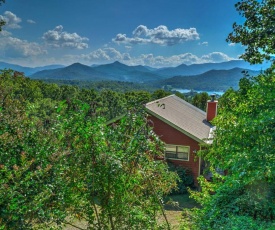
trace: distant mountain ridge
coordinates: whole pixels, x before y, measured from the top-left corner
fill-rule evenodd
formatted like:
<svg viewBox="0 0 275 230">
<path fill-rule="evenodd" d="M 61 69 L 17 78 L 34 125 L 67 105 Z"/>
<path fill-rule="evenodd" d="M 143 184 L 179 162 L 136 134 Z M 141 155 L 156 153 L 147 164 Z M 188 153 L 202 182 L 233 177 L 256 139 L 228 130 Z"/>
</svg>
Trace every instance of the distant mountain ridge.
<svg viewBox="0 0 275 230">
<path fill-rule="evenodd" d="M 155 72 L 161 75 L 169 77 L 182 75 L 183 76 L 196 75 L 204 73 L 211 70 L 229 70 L 235 68 L 247 69 L 257 71 L 268 68 L 268 64 L 258 65 L 251 65 L 248 63 L 242 60 L 232 60 L 232 61 L 217 63 L 209 63 L 197 64 L 187 65 L 183 64 L 176 67 L 171 67 L 158 70 Z"/>
<path fill-rule="evenodd" d="M 33 74 L 39 71 L 52 69 L 61 68 L 65 66 L 63 65 L 51 65 L 36 67 L 26 67 L 14 64 L 12 64 L 4 62 L 0 62 L 0 69 L 10 69 L 15 70 L 20 72 L 24 72 L 25 75 L 28 76 Z"/>
<path fill-rule="evenodd" d="M 30 77 L 36 79 L 49 79 L 70 80 L 85 80 L 90 81 L 107 80 L 107 78 L 105 78 L 105 75 L 95 70 L 91 67 L 79 63 L 75 63 L 71 65 L 61 68 L 39 71 L 31 75 Z"/>
<path fill-rule="evenodd" d="M 35 79 L 49 79 L 72 80 L 100 81 L 103 80 L 124 81 L 133 82 L 137 82 L 141 83 L 165 78 L 155 73 L 144 66 L 128 66 L 119 62 L 114 62 L 114 63 L 95 66 L 89 66 L 78 63 L 75 63 L 69 66 L 62 68 L 47 70 L 40 71 L 29 76 Z"/>
<path fill-rule="evenodd" d="M 242 60 L 227 61 L 229 62 L 196 64 L 188 65 L 183 64 L 176 67 L 173 67 L 157 69 L 150 67 L 138 65 L 136 66 L 129 66 L 117 61 L 113 63 L 108 64 L 87 66 L 80 63 L 75 63 L 69 66 L 55 65 L 32 68 L 0 62 L 0 68 L 10 68 L 22 72 L 27 76 L 34 79 L 55 80 L 67 80 L 92 81 L 119 81 L 140 83 L 153 84 L 161 87 L 165 85 L 170 85 L 174 87 L 183 87 L 189 89 L 206 89 L 210 90 L 220 88 L 222 91 L 229 87 L 236 88 L 240 79 L 243 75 L 241 70 L 247 70 L 254 75 L 260 71 L 268 66 L 252 65 Z"/>
<path fill-rule="evenodd" d="M 228 70 L 211 70 L 206 72 L 202 74 L 191 76 L 177 76 L 160 81 L 156 82 L 156 86 L 160 87 L 169 86 L 173 88 L 184 89 L 189 89 L 211 91 L 211 90 L 220 91 L 225 91 L 229 88 L 238 89 L 239 84 L 239 80 L 244 77 L 243 70 L 247 71 L 250 75 L 250 76 L 254 76 L 260 73 L 260 71 L 247 70 L 239 68 L 235 68 Z"/>
</svg>

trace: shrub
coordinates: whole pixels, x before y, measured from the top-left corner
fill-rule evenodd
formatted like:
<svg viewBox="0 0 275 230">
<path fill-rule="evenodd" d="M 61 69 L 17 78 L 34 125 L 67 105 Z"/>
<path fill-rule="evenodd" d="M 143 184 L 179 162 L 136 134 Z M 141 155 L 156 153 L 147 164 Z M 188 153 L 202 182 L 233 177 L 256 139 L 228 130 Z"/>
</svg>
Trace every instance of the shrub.
<svg viewBox="0 0 275 230">
<path fill-rule="evenodd" d="M 182 166 L 177 166 L 171 163 L 168 163 L 169 169 L 169 170 L 177 173 L 179 177 L 179 179 L 177 182 L 177 188 L 172 190 L 171 194 L 174 195 L 179 194 L 183 194 L 187 193 L 187 188 L 190 187 L 194 187 L 194 182 L 193 177 L 189 169 L 187 169 Z"/>
</svg>

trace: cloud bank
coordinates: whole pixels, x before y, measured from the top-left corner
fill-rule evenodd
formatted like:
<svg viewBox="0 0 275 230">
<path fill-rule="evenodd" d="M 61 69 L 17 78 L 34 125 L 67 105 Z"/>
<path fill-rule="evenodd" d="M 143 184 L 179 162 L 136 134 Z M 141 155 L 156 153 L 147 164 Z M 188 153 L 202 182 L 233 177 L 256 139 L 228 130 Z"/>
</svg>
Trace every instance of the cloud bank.
<svg viewBox="0 0 275 230">
<path fill-rule="evenodd" d="M 138 44 L 153 44 L 163 46 L 172 46 L 190 41 L 200 40 L 200 35 L 195 28 L 186 29 L 178 28 L 170 31 L 167 26 L 161 25 L 152 29 L 148 28 L 144 25 L 140 25 L 134 29 L 131 36 L 119 33 L 111 40 L 118 44 L 124 44 L 124 52 L 111 47 L 107 45 L 91 52 L 75 55 L 72 54 L 63 56 L 62 49 L 57 57 L 55 53 L 51 57 L 51 47 L 58 48 L 68 48 L 78 50 L 83 50 L 89 48 L 88 45 L 89 38 L 80 36 L 76 33 L 70 33 L 64 30 L 63 25 L 57 25 L 54 29 L 46 31 L 42 36 L 42 43 L 40 34 L 38 42 L 33 42 L 14 37 L 10 31 L 13 29 L 20 29 L 22 20 L 10 11 L 6 11 L 0 18 L 6 21 L 5 29 L 0 34 L 0 56 L 2 60 L 13 60 L 20 59 L 27 63 L 33 64 L 34 59 L 37 63 L 43 59 L 43 64 L 49 63 L 50 64 L 55 63 L 70 64 L 74 62 L 82 62 L 88 64 L 99 64 L 110 63 L 115 61 L 119 61 L 128 65 L 146 65 L 158 68 L 165 67 L 177 66 L 181 64 L 195 64 L 211 62 L 219 62 L 228 61 L 234 59 L 221 52 L 214 52 L 200 56 L 190 53 L 185 53 L 168 56 L 156 55 L 146 51 L 138 56 L 132 56 L 131 53 L 134 46 Z M 208 42 L 204 41 L 196 44 L 202 46 L 207 46 Z M 35 24 L 36 22 L 27 18 L 26 22 L 30 24 Z M 229 44 L 230 47 L 235 44 Z"/>
<path fill-rule="evenodd" d="M 88 38 L 79 36 L 77 33 L 69 33 L 65 31 L 63 31 L 63 27 L 62 25 L 58 25 L 60 26 L 56 26 L 53 30 L 50 30 L 45 33 L 44 33 L 42 38 L 46 43 L 48 45 L 55 48 L 69 48 L 80 49 L 84 49 L 88 48 L 88 44 L 86 42 L 90 40 Z"/>
<path fill-rule="evenodd" d="M 0 36 L 0 52 L 1 58 L 9 59 L 12 58 L 27 58 L 40 55 L 42 54 L 46 54 L 47 52 L 41 45 L 35 42 L 28 42 L 30 41 L 20 39 L 12 36 L 11 29 L 21 29 L 21 28 L 20 24 L 22 20 L 13 13 L 9 11 L 5 11 L 4 15 L 0 15 L 0 19 L 4 20 L 6 23 L 4 27 L 6 30 L 1 31 Z"/>
<path fill-rule="evenodd" d="M 160 55 L 156 56 L 153 54 L 143 54 L 136 57 L 132 57 L 129 53 L 122 53 L 117 50 L 113 48 L 106 48 L 102 49 L 99 49 L 89 53 L 90 54 L 74 55 L 67 55 L 65 58 L 67 62 L 73 62 L 80 61 L 84 62 L 88 64 L 95 64 L 110 63 L 115 61 L 119 61 L 125 64 L 130 65 L 145 65 L 158 68 L 162 67 L 166 67 L 177 66 L 181 64 L 186 64 L 188 65 L 193 64 L 206 63 L 213 62 L 211 63 L 233 60 L 233 58 L 231 58 L 225 54 L 220 52 L 213 52 L 199 57 L 191 53 L 185 53 L 177 55 L 167 56 L 162 56 Z"/>
<path fill-rule="evenodd" d="M 47 51 L 41 47 L 38 43 L 32 42 L 30 42 L 16 38 L 12 37 L 1 37 L 0 49 L 1 55 L 2 56 L 6 58 L 15 58 L 30 57 L 48 53 L 47 52 Z"/>
<path fill-rule="evenodd" d="M 4 27 L 7 28 L 14 29 L 18 29 L 22 27 L 19 24 L 22 20 L 13 13 L 9 11 L 5 11 L 4 14 L 5 15 L 0 15 L 0 20 L 4 20 L 6 23 Z"/>
<path fill-rule="evenodd" d="M 117 34 L 115 38 L 112 39 L 113 42 L 120 43 L 133 44 L 131 45 L 140 44 L 156 44 L 166 46 L 171 46 L 189 41 L 196 40 L 200 39 L 199 35 L 196 29 L 197 28 L 184 29 L 178 28 L 174 30 L 169 30 L 166 26 L 162 25 L 159 26 L 153 29 L 149 29 L 145 26 L 143 25 L 139 25 L 133 32 L 131 37 L 127 37 L 126 34 L 120 34 L 122 33 Z"/>
</svg>

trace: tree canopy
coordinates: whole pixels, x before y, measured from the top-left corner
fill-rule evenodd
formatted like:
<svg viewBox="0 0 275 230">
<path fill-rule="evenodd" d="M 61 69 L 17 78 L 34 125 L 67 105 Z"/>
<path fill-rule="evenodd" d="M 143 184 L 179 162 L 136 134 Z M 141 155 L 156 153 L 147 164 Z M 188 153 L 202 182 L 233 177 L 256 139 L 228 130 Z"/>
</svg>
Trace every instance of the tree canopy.
<svg viewBox="0 0 275 230">
<path fill-rule="evenodd" d="M 274 23 L 275 19 L 275 4 L 274 0 L 243 0 L 235 4 L 236 8 L 240 15 L 244 17 L 245 19 L 244 23 L 239 25 L 236 23 L 233 24 L 233 32 L 230 33 L 227 40 L 234 43 L 240 43 L 246 47 L 245 52 L 241 57 L 252 64 L 261 63 L 266 60 L 270 60 L 273 62 L 272 58 L 275 53 L 275 32 L 274 34 L 275 27 Z"/>
<path fill-rule="evenodd" d="M 229 89 L 219 100 L 218 116 L 213 120 L 216 126 L 212 145 L 203 146 L 199 154 L 210 165 L 206 173 L 211 172 L 213 176 L 212 181 L 207 181 L 203 176 L 199 178 L 202 192 L 192 192 L 192 196 L 202 205 L 202 209 L 195 209 L 191 212 L 185 211 L 184 215 L 186 219 L 183 225 L 183 229 L 242 229 L 263 230 L 275 228 L 275 154 L 274 146 L 275 140 L 275 80 L 273 67 L 255 77 L 244 76 L 240 81 L 238 90 Z M 275 51 L 274 34 L 274 24 L 275 2 L 271 0 L 242 0 L 235 5 L 237 9 L 246 21 L 241 25 L 233 24 L 233 32 L 228 36 L 228 41 L 240 43 L 247 47 L 242 57 L 252 64 L 261 63 L 265 60 L 271 60 Z"/>
<path fill-rule="evenodd" d="M 207 181 L 202 175 L 199 179 L 202 191 L 200 192 L 191 192 L 193 197 L 202 205 L 201 209 L 194 210 L 191 214 L 187 212 L 184 217 L 190 220 L 183 225 L 192 229 L 252 229 L 259 230 L 274 229 L 275 211 L 275 152 L 274 148 L 275 138 L 275 78 L 273 73 L 264 73 L 254 78 L 243 78 L 240 82 L 240 88 L 238 91 L 228 90 L 219 101 L 219 106 L 218 115 L 214 121 L 216 128 L 214 135 L 213 143 L 209 146 L 203 146 L 199 154 L 210 166 L 205 171 L 206 175 L 210 170 L 213 176 L 212 181 Z M 219 174 L 222 170 L 226 174 Z"/>
<path fill-rule="evenodd" d="M 2 27 L 7 23 L 2 19 L 0 19 L 0 32 L 2 31 Z M 2 3 L 5 3 L 5 0 L 0 0 L 0 5 L 1 7 Z"/>
<path fill-rule="evenodd" d="M 163 150 L 163 145 L 157 137 L 153 135 L 151 128 L 146 119 L 146 115 L 140 103 L 144 100 L 143 96 L 147 96 L 146 100 L 150 99 L 150 93 L 140 93 L 134 92 L 128 96 L 108 90 L 101 93 L 72 86 L 59 86 L 32 80 L 15 74 L 10 69 L 0 72 L 0 224 L 0 229 L 61 229 L 65 224 L 70 225 L 77 219 L 84 221 L 88 229 L 157 229 L 162 228 L 157 221 L 158 215 L 164 214 L 163 210 L 162 197 L 176 186 L 177 177 L 175 173 L 169 171 L 166 162 L 154 160 Z M 122 113 L 126 114 L 117 123 L 108 125 L 107 120 Z M 167 229 L 169 224 L 165 223 Z"/>
</svg>

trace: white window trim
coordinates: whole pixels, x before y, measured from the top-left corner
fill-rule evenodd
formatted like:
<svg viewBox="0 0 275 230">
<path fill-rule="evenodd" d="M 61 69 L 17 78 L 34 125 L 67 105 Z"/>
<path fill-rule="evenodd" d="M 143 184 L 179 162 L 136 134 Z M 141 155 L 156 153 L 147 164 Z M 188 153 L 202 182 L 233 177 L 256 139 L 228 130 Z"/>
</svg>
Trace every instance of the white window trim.
<svg viewBox="0 0 275 230">
<path fill-rule="evenodd" d="M 190 146 L 178 145 L 170 144 L 166 144 L 165 147 L 165 154 L 164 152 L 165 159 L 177 160 L 182 161 L 189 161 L 190 157 Z M 188 154 L 187 152 L 188 156 L 188 159 L 176 158 L 169 158 L 171 157 L 167 158 L 166 155 L 166 146 L 177 147 L 175 148 L 179 147 L 183 147 L 188 148 Z"/>
</svg>

